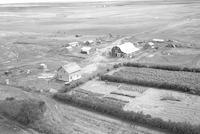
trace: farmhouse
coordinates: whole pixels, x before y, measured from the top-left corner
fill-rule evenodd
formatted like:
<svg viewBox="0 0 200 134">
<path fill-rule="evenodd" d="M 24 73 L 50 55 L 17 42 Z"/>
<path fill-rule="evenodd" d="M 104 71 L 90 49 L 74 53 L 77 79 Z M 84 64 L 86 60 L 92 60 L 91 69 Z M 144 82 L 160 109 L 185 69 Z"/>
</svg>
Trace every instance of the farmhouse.
<svg viewBox="0 0 200 134">
<path fill-rule="evenodd" d="M 114 46 L 111 50 L 111 55 L 114 57 L 132 57 L 133 53 L 139 50 L 139 48 L 135 47 L 133 43 L 129 42 L 127 42 L 121 45 Z"/>
<path fill-rule="evenodd" d="M 57 77 L 57 79 L 62 81 L 69 82 L 80 79 L 81 77 L 81 72 L 80 74 L 81 69 L 80 66 L 79 66 L 75 63 L 69 63 L 69 64 L 61 66 L 62 67 L 58 68 L 57 73 L 56 79 Z"/>
<path fill-rule="evenodd" d="M 81 53 L 86 54 L 90 54 L 91 50 L 92 50 L 91 47 L 82 47 L 81 49 Z"/>
</svg>

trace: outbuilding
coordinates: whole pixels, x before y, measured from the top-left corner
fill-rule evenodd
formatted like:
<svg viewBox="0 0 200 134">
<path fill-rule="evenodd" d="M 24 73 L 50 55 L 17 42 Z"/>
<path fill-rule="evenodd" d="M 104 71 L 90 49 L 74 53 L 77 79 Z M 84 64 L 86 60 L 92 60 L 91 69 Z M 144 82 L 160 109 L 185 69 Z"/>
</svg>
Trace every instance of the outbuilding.
<svg viewBox="0 0 200 134">
<path fill-rule="evenodd" d="M 71 63 L 64 65 L 58 68 L 57 73 L 56 79 L 57 78 L 59 80 L 67 82 L 71 82 L 75 80 L 77 80 L 81 78 L 81 70 L 80 66 L 79 66 L 75 63 Z"/>
<path fill-rule="evenodd" d="M 79 42 L 71 42 L 67 44 L 70 44 L 68 45 L 72 47 L 76 47 L 80 46 L 80 43 Z"/>
<path fill-rule="evenodd" d="M 92 40 L 88 40 L 83 42 L 85 46 L 86 44 L 87 46 L 93 44 L 95 42 Z"/>
<path fill-rule="evenodd" d="M 127 42 L 121 45 L 114 46 L 111 50 L 111 55 L 114 57 L 132 57 L 133 53 L 139 50 L 139 48 L 135 47 L 135 45 L 134 44 L 130 42 Z"/>
<path fill-rule="evenodd" d="M 90 54 L 90 53 L 92 49 L 91 47 L 82 47 L 81 49 L 81 53 L 86 54 Z"/>
</svg>

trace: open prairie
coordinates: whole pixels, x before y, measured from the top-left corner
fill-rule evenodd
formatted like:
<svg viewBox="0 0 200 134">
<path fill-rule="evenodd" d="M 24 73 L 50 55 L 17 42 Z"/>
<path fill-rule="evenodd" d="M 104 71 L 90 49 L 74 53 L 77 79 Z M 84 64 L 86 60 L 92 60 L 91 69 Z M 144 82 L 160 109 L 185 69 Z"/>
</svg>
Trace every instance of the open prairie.
<svg viewBox="0 0 200 134">
<path fill-rule="evenodd" d="M 186 41 L 186 42 L 199 43 L 199 31 L 200 7 L 199 9 L 200 4 L 198 0 L 189 0 L 191 1 L 183 0 L 171 0 L 167 1 L 161 0 L 150 0 L 146 1 L 120 1 L 122 2 L 81 3 L 43 4 L 28 5 L 16 7 L 19 5 L 13 7 L 5 6 L 1 6 L 0 13 L 1 20 L 0 25 L 0 29 L 3 33 L 1 35 L 9 35 L 23 34 L 19 32 L 42 33 L 49 34 L 52 32 L 60 31 L 61 33 L 65 31 L 67 35 L 81 34 L 86 35 L 98 35 L 110 33 L 118 34 L 123 35 L 125 34 L 130 35 L 135 35 L 138 37 L 146 38 L 157 37 L 175 39 Z"/>
</svg>

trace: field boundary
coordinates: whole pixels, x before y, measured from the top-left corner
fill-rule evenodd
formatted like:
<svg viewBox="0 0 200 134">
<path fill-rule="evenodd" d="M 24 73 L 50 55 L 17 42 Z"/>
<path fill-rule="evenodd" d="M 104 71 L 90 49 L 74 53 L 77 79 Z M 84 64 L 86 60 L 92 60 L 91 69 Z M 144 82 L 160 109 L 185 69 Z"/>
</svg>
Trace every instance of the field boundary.
<svg viewBox="0 0 200 134">
<path fill-rule="evenodd" d="M 127 62 L 122 64 L 124 65 L 122 66 L 131 67 L 146 68 L 158 69 L 162 70 L 175 71 L 182 71 L 189 72 L 200 73 L 200 68 L 192 68 L 183 66 L 183 67 L 176 65 L 162 65 L 160 64 L 146 63 Z"/>
</svg>

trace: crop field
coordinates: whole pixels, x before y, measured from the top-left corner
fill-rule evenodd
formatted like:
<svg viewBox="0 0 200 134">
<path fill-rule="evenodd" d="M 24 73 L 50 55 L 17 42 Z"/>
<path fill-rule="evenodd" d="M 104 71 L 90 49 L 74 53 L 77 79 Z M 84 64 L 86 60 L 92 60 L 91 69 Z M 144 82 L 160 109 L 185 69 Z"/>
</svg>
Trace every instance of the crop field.
<svg viewBox="0 0 200 134">
<path fill-rule="evenodd" d="M 199 94 L 200 90 L 199 91 L 200 85 L 200 75 L 199 73 L 195 73 L 179 71 L 171 71 L 155 69 L 147 68 L 127 67 L 122 67 L 117 71 L 115 70 L 112 75 L 105 75 L 101 78 L 104 80 L 106 80 L 116 82 L 123 82 L 131 84 L 135 84 L 154 87 L 163 88 L 181 91 L 186 92 Z"/>
<path fill-rule="evenodd" d="M 166 122 L 176 122 L 172 125 L 176 127 L 176 123 L 181 124 L 186 122 L 186 123 L 194 125 L 194 127 L 188 126 L 183 126 L 186 128 L 188 127 L 192 129 L 200 124 L 200 108 L 199 110 L 200 104 L 200 97 L 198 96 L 181 93 L 176 91 L 172 91 L 160 89 L 161 90 L 151 88 L 147 88 L 141 95 L 138 91 L 138 95 L 135 94 L 136 90 L 125 90 L 119 89 L 114 83 L 112 84 L 116 86 L 116 90 L 113 91 L 104 95 L 98 95 L 94 92 L 98 91 L 97 86 L 95 90 L 91 91 L 84 90 L 79 88 L 74 90 L 67 93 L 56 94 L 54 97 L 59 100 L 63 101 L 67 103 L 86 108 L 111 115 L 116 116 L 123 119 L 130 120 L 138 114 L 140 113 L 144 114 L 144 118 L 153 117 L 151 118 L 162 120 Z M 142 89 L 144 87 L 136 86 L 132 86 L 132 88 Z M 98 85 L 98 81 L 94 82 L 93 80 L 93 87 L 95 83 Z M 98 89 L 100 89 L 106 86 L 104 85 Z M 141 123 L 144 123 L 144 119 L 142 119 Z M 109 87 L 111 83 L 109 83 L 107 86 Z M 139 121 L 134 119 L 131 121 Z M 184 132 L 180 130 L 181 134 Z M 155 124 L 159 122 L 157 120 Z M 184 133 L 188 133 L 186 130 Z M 147 123 L 147 125 L 152 125 Z"/>
<path fill-rule="evenodd" d="M 89 97 L 90 99 L 95 101 L 95 98 L 99 98 L 108 100 L 112 101 L 114 106 L 114 103 L 123 103 L 122 107 L 124 111 L 144 112 L 144 114 L 148 114 L 156 118 L 160 118 L 166 121 L 170 120 L 176 122 L 186 122 L 190 123 L 194 125 L 199 125 L 200 123 L 200 98 L 199 96 L 182 93 L 176 91 L 172 91 L 141 86 L 124 84 L 122 83 L 117 83 L 98 81 L 93 80 L 86 83 L 73 91 L 72 92 L 73 95 L 78 97 L 85 96 Z M 105 91 L 101 89 L 110 89 Z M 82 97 L 83 101 L 86 98 Z M 95 104 L 98 105 L 99 103 Z"/>
<path fill-rule="evenodd" d="M 167 121 L 169 120 L 177 122 L 186 122 L 190 123 L 194 125 L 199 125 L 200 123 L 200 98 L 199 96 L 184 94 L 186 93 L 180 93 L 175 91 L 171 91 L 160 89 L 161 90 L 150 88 L 146 91 L 145 91 L 143 95 L 137 97 L 124 106 L 124 110 L 127 111 L 143 112 L 144 114 L 148 114 L 154 117 L 157 117 Z"/>
</svg>

